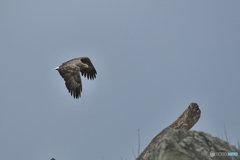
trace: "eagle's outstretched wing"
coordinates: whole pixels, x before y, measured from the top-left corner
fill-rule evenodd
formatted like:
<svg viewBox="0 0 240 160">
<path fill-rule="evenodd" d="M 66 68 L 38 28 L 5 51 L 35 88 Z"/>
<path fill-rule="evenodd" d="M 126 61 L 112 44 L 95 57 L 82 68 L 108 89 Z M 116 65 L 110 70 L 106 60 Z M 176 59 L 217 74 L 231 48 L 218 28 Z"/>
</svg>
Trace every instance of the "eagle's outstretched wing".
<svg viewBox="0 0 240 160">
<path fill-rule="evenodd" d="M 65 84 L 70 94 L 74 96 L 72 97 L 79 99 L 77 98 L 81 97 L 82 88 L 82 84 L 81 79 L 79 72 L 71 72 L 60 69 L 58 69 L 59 72 L 62 77 L 63 79 L 64 77 Z"/>
</svg>

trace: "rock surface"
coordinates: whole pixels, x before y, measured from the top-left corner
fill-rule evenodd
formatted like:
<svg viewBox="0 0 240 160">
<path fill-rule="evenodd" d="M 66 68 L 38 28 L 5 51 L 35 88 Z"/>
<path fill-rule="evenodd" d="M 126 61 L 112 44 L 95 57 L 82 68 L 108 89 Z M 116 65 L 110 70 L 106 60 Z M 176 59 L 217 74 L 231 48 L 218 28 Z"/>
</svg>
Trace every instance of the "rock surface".
<svg viewBox="0 0 240 160">
<path fill-rule="evenodd" d="M 158 140 L 158 141 L 149 155 L 147 159 L 148 160 L 240 160 L 240 152 L 235 146 L 231 145 L 227 142 L 220 139 L 216 137 L 212 137 L 210 134 L 202 132 L 194 131 L 187 131 L 171 129 L 167 129 L 162 138 Z M 229 155 L 223 156 L 218 156 L 216 155 L 212 157 L 210 155 L 211 150 L 212 152 L 213 150 L 212 154 L 223 154 L 228 154 L 228 152 L 236 152 L 237 156 L 227 156 Z"/>
</svg>

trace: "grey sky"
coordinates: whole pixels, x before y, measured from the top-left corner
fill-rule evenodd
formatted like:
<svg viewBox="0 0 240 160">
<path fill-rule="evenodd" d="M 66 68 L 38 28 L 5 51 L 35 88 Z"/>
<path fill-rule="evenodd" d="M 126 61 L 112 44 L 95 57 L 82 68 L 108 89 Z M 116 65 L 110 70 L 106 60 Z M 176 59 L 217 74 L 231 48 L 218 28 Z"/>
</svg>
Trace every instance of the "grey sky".
<svg viewBox="0 0 240 160">
<path fill-rule="evenodd" d="M 239 120 L 240 106 L 240 77 L 239 73 L 240 63 L 240 1 L 207 0 L 197 1 L 135 1 L 131 0 L 111 1 L 81 1 L 77 0 L 61 1 L 57 0 L 25 1 L 9 1 L 1 0 L 0 5 L 0 51 L 1 55 L 0 64 L 1 82 L 0 103 L 1 107 L 0 118 L 0 159 L 24 159 L 49 160 L 53 157 L 59 160 L 100 159 L 109 160 L 122 158 L 129 160 L 133 159 L 132 147 L 137 151 L 137 130 L 140 129 L 141 152 L 156 134 L 174 121 L 192 101 L 198 103 L 202 113 L 200 120 L 192 129 L 207 132 L 216 137 L 218 133 L 224 135 L 223 125 L 225 121 L 228 135 L 232 144 L 236 144 L 240 134 Z M 96 80 L 92 81 L 82 78 L 83 90 L 81 99 L 77 100 L 70 96 L 61 77 L 58 72 L 51 70 L 71 58 L 86 56 L 91 59 L 98 73 Z"/>
</svg>

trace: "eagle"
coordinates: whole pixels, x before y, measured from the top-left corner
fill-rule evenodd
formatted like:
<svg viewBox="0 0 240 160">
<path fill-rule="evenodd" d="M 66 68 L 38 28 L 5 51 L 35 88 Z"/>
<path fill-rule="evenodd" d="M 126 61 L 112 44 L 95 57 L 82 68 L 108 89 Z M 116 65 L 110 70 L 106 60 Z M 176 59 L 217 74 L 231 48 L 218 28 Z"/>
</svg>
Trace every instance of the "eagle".
<svg viewBox="0 0 240 160">
<path fill-rule="evenodd" d="M 58 70 L 60 75 L 61 75 L 65 82 L 66 87 L 71 95 L 72 96 L 77 99 L 79 99 L 79 97 L 81 97 L 82 88 L 82 84 L 80 75 L 80 71 L 82 76 L 87 77 L 87 79 L 94 80 L 96 77 L 97 72 L 96 71 L 91 61 L 88 57 L 77 57 L 79 58 L 75 58 L 63 63 L 58 67 L 54 68 L 54 70 Z"/>
</svg>

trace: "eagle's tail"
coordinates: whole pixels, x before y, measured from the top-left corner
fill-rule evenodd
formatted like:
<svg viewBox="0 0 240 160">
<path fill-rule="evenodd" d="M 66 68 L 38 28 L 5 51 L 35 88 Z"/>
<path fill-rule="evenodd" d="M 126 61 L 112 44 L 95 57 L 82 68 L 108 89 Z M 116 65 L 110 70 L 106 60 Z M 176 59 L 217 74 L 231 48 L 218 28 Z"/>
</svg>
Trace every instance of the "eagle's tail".
<svg viewBox="0 0 240 160">
<path fill-rule="evenodd" d="M 58 67 L 55 68 L 51 70 L 58 70 L 60 68 Z"/>
</svg>

